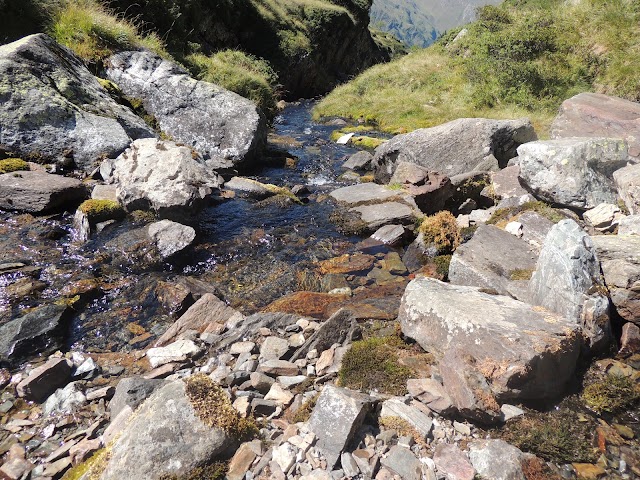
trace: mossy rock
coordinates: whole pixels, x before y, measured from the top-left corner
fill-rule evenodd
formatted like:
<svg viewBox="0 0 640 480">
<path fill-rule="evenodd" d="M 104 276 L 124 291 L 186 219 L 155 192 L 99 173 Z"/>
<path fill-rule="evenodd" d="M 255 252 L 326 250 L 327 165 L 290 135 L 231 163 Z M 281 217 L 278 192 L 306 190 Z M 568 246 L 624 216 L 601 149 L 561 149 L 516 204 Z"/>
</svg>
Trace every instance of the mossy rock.
<svg viewBox="0 0 640 480">
<path fill-rule="evenodd" d="M 380 138 L 367 136 L 354 136 L 351 140 L 352 145 L 358 148 L 369 150 L 375 150 L 379 146 L 386 142 L 386 140 Z"/>
<path fill-rule="evenodd" d="M 487 224 L 500 226 L 504 226 L 510 221 L 515 220 L 519 214 L 527 211 L 531 211 L 535 212 L 554 223 L 557 223 L 569 217 L 561 211 L 556 209 L 555 209 L 546 203 L 541 201 L 530 201 L 519 206 L 497 209 L 491 216 L 487 222 Z"/>
<path fill-rule="evenodd" d="M 123 208 L 117 201 L 107 200 L 90 199 L 83 202 L 78 208 L 82 213 L 86 215 L 90 223 L 94 224 L 110 220 L 115 220 L 123 218 L 126 214 Z"/>
<path fill-rule="evenodd" d="M 25 161 L 19 158 L 8 158 L 0 161 L 0 174 L 9 173 L 17 171 L 26 171 L 30 170 L 29 164 Z"/>
</svg>

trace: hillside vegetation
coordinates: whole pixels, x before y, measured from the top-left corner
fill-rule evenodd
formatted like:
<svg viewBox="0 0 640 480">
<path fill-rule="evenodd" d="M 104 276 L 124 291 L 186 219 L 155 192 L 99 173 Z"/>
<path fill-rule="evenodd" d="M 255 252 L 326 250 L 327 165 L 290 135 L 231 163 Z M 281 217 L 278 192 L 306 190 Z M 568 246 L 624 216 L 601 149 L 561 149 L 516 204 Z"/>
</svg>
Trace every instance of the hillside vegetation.
<svg viewBox="0 0 640 480">
<path fill-rule="evenodd" d="M 188 68 L 194 76 L 218 84 L 253 100 L 268 113 L 273 112 L 278 97 L 311 96 L 326 92 L 335 85 L 374 64 L 388 60 L 398 44 L 389 35 L 374 34 L 368 30 L 370 0 L 110 0 L 0 0 L 0 43 L 8 42 L 28 34 L 43 31 L 73 50 L 98 75 L 104 60 L 115 51 L 148 48 L 166 58 L 171 58 Z"/>
<path fill-rule="evenodd" d="M 640 2 L 633 0 L 579 0 L 572 2 L 561 0 L 506 0 L 501 6 L 485 6 L 478 11 L 478 20 L 468 25 L 464 34 L 458 35 L 460 29 L 448 32 L 434 45 L 390 63 L 371 68 L 350 82 L 337 88 L 316 107 L 315 116 L 342 116 L 367 121 L 387 131 L 398 132 L 436 125 L 460 117 L 483 117 L 498 118 L 530 116 L 543 135 L 563 99 L 585 91 L 594 91 L 623 97 L 632 100 L 640 100 L 640 76 L 637 67 L 640 61 Z"/>
</svg>

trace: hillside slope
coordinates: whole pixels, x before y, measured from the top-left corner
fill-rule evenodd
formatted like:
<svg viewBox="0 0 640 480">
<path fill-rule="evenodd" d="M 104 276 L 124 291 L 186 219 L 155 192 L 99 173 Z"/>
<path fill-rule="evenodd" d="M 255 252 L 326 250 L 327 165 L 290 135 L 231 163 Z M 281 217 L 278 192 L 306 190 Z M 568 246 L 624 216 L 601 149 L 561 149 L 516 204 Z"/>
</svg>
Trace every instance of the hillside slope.
<svg viewBox="0 0 640 480">
<path fill-rule="evenodd" d="M 374 0 L 370 13 L 372 22 L 378 28 L 391 33 L 409 46 L 425 47 L 433 43 L 443 32 L 474 20 L 477 7 L 489 4 L 498 4 L 502 0 Z"/>
<path fill-rule="evenodd" d="M 640 3 L 632 0 L 583 0 L 570 3 L 559 0 L 507 0 L 503 5 L 482 7 L 478 21 L 466 26 L 467 34 L 455 39 L 458 30 L 450 32 L 434 45 L 385 65 L 376 66 L 350 82 L 336 89 L 319 104 L 315 112 L 316 117 L 336 115 L 366 120 L 388 131 L 400 131 L 435 125 L 455 118 L 483 116 L 497 118 L 529 115 L 543 129 L 547 126 L 563 100 L 580 92 L 591 91 L 616 95 L 632 100 L 640 100 L 640 74 L 635 66 L 640 62 L 640 46 L 637 41 L 640 30 Z"/>
</svg>

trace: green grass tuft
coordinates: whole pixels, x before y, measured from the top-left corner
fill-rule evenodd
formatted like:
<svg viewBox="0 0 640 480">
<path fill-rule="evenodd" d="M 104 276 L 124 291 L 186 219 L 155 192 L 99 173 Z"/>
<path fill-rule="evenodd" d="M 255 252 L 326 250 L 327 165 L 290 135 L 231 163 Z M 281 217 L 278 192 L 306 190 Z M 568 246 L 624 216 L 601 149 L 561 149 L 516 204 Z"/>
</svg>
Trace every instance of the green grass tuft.
<svg viewBox="0 0 640 480">
<path fill-rule="evenodd" d="M 623 376 L 609 375 L 603 379 L 585 387 L 581 397 L 587 407 L 599 414 L 606 413 L 616 413 L 624 410 L 636 404 L 640 399 L 640 391 L 637 385 L 629 378 Z"/>
<path fill-rule="evenodd" d="M 121 205 L 117 201 L 107 200 L 90 199 L 83 202 L 78 208 L 82 212 L 88 217 L 90 223 L 94 224 L 113 219 L 118 219 L 125 216 L 125 212 Z"/>
</svg>

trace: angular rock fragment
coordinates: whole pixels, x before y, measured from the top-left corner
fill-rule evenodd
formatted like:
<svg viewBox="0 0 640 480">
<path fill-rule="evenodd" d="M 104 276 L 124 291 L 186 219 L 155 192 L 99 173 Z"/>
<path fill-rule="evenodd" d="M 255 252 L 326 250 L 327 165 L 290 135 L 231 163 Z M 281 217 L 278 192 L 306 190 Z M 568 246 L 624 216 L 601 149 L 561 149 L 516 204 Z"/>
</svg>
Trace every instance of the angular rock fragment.
<svg viewBox="0 0 640 480">
<path fill-rule="evenodd" d="M 73 209 L 87 197 L 87 191 L 82 183 L 76 179 L 35 171 L 20 171 L 0 175 L 0 208 L 7 210 L 12 210 L 31 213 L 49 213 L 63 211 L 67 209 Z"/>
</svg>

